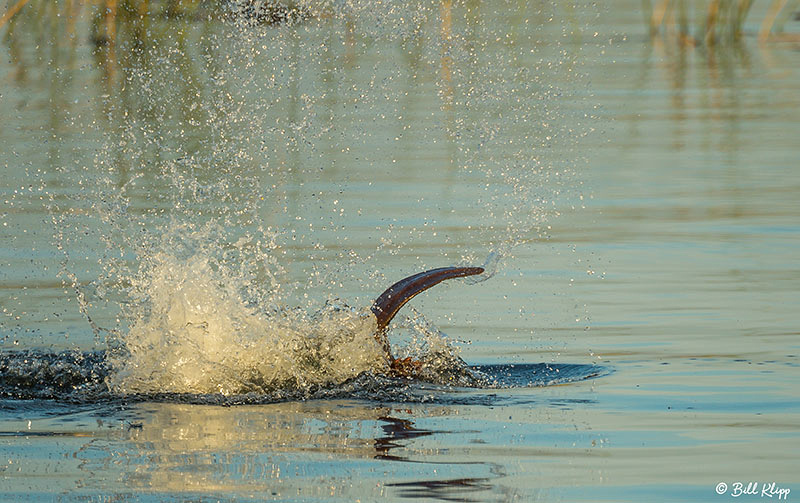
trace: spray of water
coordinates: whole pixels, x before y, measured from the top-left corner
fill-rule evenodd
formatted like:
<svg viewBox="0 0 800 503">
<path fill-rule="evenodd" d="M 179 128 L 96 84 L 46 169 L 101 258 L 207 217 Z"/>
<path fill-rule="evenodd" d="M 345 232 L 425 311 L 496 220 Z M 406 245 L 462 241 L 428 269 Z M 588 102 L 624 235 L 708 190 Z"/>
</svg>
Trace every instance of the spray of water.
<svg viewBox="0 0 800 503">
<path fill-rule="evenodd" d="M 373 335 L 376 329 L 375 318 L 370 313 L 331 303 L 311 317 L 302 311 L 275 310 L 267 312 L 242 298 L 241 277 L 200 249 L 188 258 L 161 250 L 148 257 L 147 269 L 133 286 L 139 300 L 128 314 L 132 322 L 123 340 L 124 345 L 113 355 L 112 365 L 117 371 L 110 379 L 111 388 L 124 394 L 161 392 L 238 394 L 249 393 L 266 393 L 282 387 L 300 389 L 339 384 L 364 372 L 385 372 L 388 367 L 386 357 Z"/>
<path fill-rule="evenodd" d="M 516 4 L 477 8 L 449 2 L 406 2 L 402 5 L 358 1 L 309 3 L 270 23 L 248 3 L 232 2 L 225 21 L 183 26 L 153 24 L 151 40 L 119 40 L 120 89 L 106 103 L 108 119 L 94 165 L 65 169 L 65 176 L 85 188 L 68 199 L 52 197 L 50 205 L 56 244 L 63 251 L 65 285 L 77 292 L 81 311 L 92 319 L 93 332 L 109 349 L 109 388 L 118 393 L 216 393 L 232 395 L 286 388 L 306 389 L 340 384 L 364 374 L 386 372 L 387 359 L 374 338 L 375 321 L 368 308 L 372 296 L 397 278 L 381 271 L 397 257 L 428 257 L 429 266 L 483 263 L 488 273 L 467 282 L 486 281 L 518 247 L 539 237 L 570 177 L 569 152 L 554 153 L 575 137 L 558 110 L 560 91 L 547 83 L 547 72 L 571 67 L 567 52 L 539 54 L 541 31 L 533 26 L 553 21 L 546 11 L 523 13 L 535 23 L 514 24 Z M 424 362 L 428 379 L 445 381 L 446 371 L 464 365 L 442 332 L 418 313 L 400 320 L 412 338 L 401 354 Z M 453 187 L 451 192 L 436 192 L 434 187 Z M 94 266 L 76 265 L 77 258 Z"/>
</svg>

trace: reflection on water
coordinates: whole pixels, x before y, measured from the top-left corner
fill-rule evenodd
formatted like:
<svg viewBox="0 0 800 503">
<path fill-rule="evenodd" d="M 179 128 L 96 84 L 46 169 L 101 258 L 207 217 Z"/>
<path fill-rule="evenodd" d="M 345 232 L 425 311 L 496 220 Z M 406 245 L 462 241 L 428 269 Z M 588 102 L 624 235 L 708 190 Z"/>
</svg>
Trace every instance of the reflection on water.
<svg viewBox="0 0 800 503">
<path fill-rule="evenodd" d="M 390 487 L 395 487 L 400 489 L 398 493 L 401 497 L 415 499 L 452 500 L 456 498 L 460 501 L 468 502 L 477 501 L 481 501 L 479 493 L 489 490 L 492 486 L 488 483 L 489 479 L 475 478 L 461 478 L 448 480 L 426 481 L 413 482 L 389 484 Z M 468 496 L 472 493 L 478 493 L 473 497 Z"/>
<path fill-rule="evenodd" d="M 314 478 L 316 471 L 337 470 L 328 460 L 333 456 L 346 459 L 351 463 L 360 458 L 372 458 L 382 451 L 375 447 L 379 440 L 371 437 L 382 416 L 390 413 L 389 409 L 371 409 L 352 404 L 293 404 L 255 408 L 239 407 L 233 409 L 202 406 L 160 405 L 144 405 L 136 411 L 143 427 L 129 432 L 129 441 L 144 461 L 131 476 L 130 485 L 182 493 L 189 491 L 218 491 L 244 484 L 252 490 L 279 492 L 275 496 L 299 490 L 326 493 L 331 489 L 310 487 L 292 480 L 294 475 L 302 478 Z M 188 464 L 195 468 L 189 473 L 184 469 Z"/>
<path fill-rule="evenodd" d="M 415 409 L 368 406 L 354 402 L 330 401 L 280 404 L 251 407 L 221 407 L 172 404 L 141 404 L 124 411 L 124 423 L 118 423 L 119 413 L 115 413 L 111 420 L 98 418 L 94 433 L 61 432 L 62 443 L 51 446 L 66 456 L 56 456 L 58 471 L 76 478 L 74 482 L 84 493 L 130 491 L 160 494 L 221 494 L 244 491 L 271 500 L 296 497 L 313 498 L 338 498 L 378 496 L 385 494 L 387 469 L 399 477 L 411 480 L 429 472 L 425 460 L 445 452 L 417 440 L 427 435 L 457 435 L 470 433 L 415 428 L 414 420 L 398 417 L 421 413 L 429 423 L 452 413 L 449 408 L 433 406 Z M 490 492 L 496 488 L 491 481 L 501 476 L 491 464 L 470 461 L 452 466 L 444 462 L 435 470 L 454 479 L 427 482 L 419 481 L 396 484 L 420 496 L 454 495 L 477 491 Z M 20 433 L 15 442 L 26 445 L 25 459 L 11 459 L 10 467 L 18 466 L 30 473 L 48 469 L 54 461 L 41 456 L 38 431 Z M 388 463 L 386 470 L 362 470 L 357 478 L 350 472 L 366 466 L 372 458 Z M 78 430 L 85 428 L 92 418 L 87 414 L 72 427 Z M 37 421 L 34 428 L 59 422 L 44 418 Z M 476 476 L 461 482 L 454 477 L 458 473 Z M 9 494 L 15 493 L 19 487 L 8 486 Z M 91 476 L 101 472 L 109 475 L 99 478 Z M 348 485 L 338 484 L 337 480 L 348 479 Z"/>
<path fill-rule="evenodd" d="M 684 1 L 677 2 L 644 0 L 642 3 L 645 22 L 649 27 L 651 37 L 659 36 L 683 46 L 704 47 L 712 51 L 718 46 L 743 44 L 749 23 L 759 22 L 758 39 L 761 44 L 771 40 L 798 40 L 795 33 L 785 31 L 787 21 L 793 16 L 796 5 L 784 0 L 775 0 L 757 3 L 750 1 L 737 2 L 717 1 L 698 2 L 694 5 Z"/>
</svg>

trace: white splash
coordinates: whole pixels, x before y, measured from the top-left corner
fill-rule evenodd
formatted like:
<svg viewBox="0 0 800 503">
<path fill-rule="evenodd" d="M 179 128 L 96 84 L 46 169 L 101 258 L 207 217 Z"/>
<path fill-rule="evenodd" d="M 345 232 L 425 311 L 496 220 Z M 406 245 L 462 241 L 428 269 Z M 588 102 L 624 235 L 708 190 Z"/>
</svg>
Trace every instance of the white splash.
<svg viewBox="0 0 800 503">
<path fill-rule="evenodd" d="M 367 371 L 386 372 L 388 363 L 381 347 L 375 339 L 376 321 L 368 309 L 356 310 L 330 304 L 312 316 L 292 311 L 282 311 L 266 314 L 247 304 L 241 297 L 236 280 L 228 275 L 205 255 L 197 254 L 184 260 L 161 251 L 149 258 L 150 268 L 143 286 L 147 299 L 147 309 L 140 310 L 121 342 L 125 350 L 111 359 L 116 370 L 109 381 L 112 391 L 122 393 L 216 393 L 231 395 L 253 392 L 259 393 L 289 387 L 297 389 L 338 384 Z"/>
</svg>

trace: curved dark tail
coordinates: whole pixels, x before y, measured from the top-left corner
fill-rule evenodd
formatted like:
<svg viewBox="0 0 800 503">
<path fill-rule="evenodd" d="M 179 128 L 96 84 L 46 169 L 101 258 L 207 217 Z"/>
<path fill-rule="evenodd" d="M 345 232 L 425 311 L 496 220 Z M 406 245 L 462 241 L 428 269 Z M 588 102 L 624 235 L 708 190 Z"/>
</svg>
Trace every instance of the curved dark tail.
<svg viewBox="0 0 800 503">
<path fill-rule="evenodd" d="M 399 310 L 412 298 L 422 292 L 447 279 L 469 276 L 483 273 L 484 269 L 480 267 L 444 267 L 423 272 L 407 277 L 392 285 L 375 300 L 371 309 L 377 318 L 379 338 Z"/>
</svg>

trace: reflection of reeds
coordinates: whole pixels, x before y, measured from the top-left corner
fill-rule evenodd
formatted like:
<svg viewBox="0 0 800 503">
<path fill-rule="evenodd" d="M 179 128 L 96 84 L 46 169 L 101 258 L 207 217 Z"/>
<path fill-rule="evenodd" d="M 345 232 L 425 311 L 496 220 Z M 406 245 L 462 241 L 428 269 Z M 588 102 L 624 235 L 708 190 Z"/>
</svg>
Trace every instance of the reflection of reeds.
<svg viewBox="0 0 800 503">
<path fill-rule="evenodd" d="M 782 33 L 783 25 L 790 15 L 800 4 L 800 0 L 793 0 L 788 9 L 789 0 L 774 0 L 771 5 L 762 23 L 759 33 L 759 41 L 764 42 L 771 38 L 782 38 L 785 36 Z M 772 29 L 775 25 L 775 30 Z"/>
<path fill-rule="evenodd" d="M 646 16 L 646 21 L 649 25 L 651 36 L 662 35 L 671 36 L 681 44 L 695 46 L 711 46 L 728 43 L 738 43 L 741 39 L 745 21 L 754 3 L 753 0 L 708 0 L 704 3 L 689 2 L 685 0 L 656 0 L 655 6 L 648 0 L 643 0 L 643 5 Z M 800 0 L 773 0 L 764 18 L 759 31 L 759 41 L 764 42 L 773 36 L 776 31 L 782 31 L 782 22 L 775 22 L 784 18 L 799 4 Z M 694 6 L 694 16 L 692 11 Z"/>
<path fill-rule="evenodd" d="M 307 18 L 313 14 L 296 0 L 63 0 L 57 3 L 46 0 L 18 0 L 0 18 L 0 28 L 8 24 L 7 36 L 11 45 L 17 39 L 30 33 L 30 26 L 52 26 L 60 33 L 62 28 L 74 40 L 76 20 L 87 12 L 88 23 L 86 37 L 98 49 L 94 54 L 109 87 L 115 86 L 117 70 L 118 44 L 126 45 L 126 50 L 142 48 L 161 36 L 151 30 L 154 21 L 163 20 L 207 21 L 213 18 L 224 18 L 241 20 L 249 24 L 289 23 Z M 125 41 L 117 41 L 118 37 Z"/>
<path fill-rule="evenodd" d="M 0 28 L 2 28 L 17 12 L 21 10 L 28 1 L 29 0 L 20 0 L 10 8 L 8 10 L 0 19 Z"/>
<path fill-rule="evenodd" d="M 153 4 L 148 0 L 97 0 L 97 8 L 92 27 L 91 39 L 96 46 L 113 45 L 116 40 L 117 26 L 121 22 L 146 24 L 149 17 L 179 18 L 196 16 L 202 9 L 199 0 L 167 0 Z"/>
<path fill-rule="evenodd" d="M 211 3 L 200 0 L 168 0 L 158 1 L 155 6 L 148 0 L 77 0 L 79 4 L 88 4 L 95 8 L 96 15 L 92 24 L 91 40 L 98 46 L 113 44 L 116 37 L 117 25 L 120 21 L 143 20 L 151 16 L 173 18 L 196 17 L 201 13 L 214 9 L 218 15 L 233 14 L 248 18 L 258 23 L 270 24 L 302 19 L 310 15 L 310 11 L 293 0 L 226 0 Z M 0 17 L 0 29 L 12 19 L 30 0 L 19 0 Z M 76 0 L 69 0 L 70 5 Z"/>
</svg>

